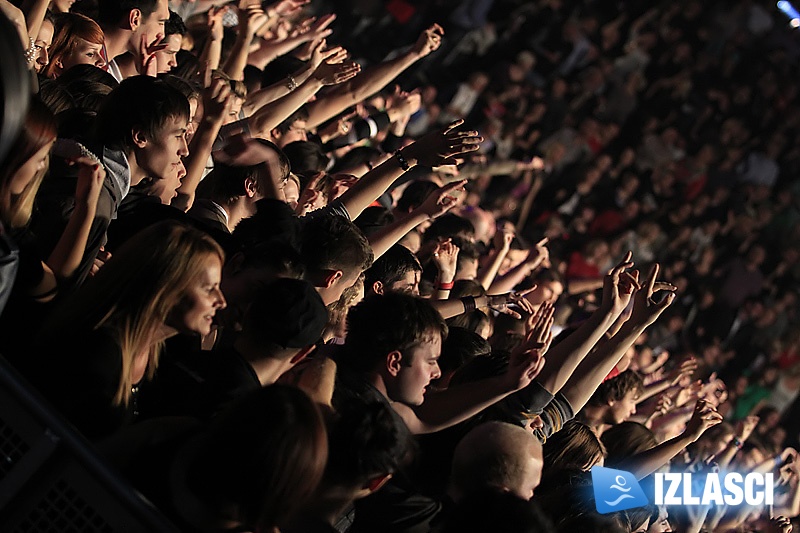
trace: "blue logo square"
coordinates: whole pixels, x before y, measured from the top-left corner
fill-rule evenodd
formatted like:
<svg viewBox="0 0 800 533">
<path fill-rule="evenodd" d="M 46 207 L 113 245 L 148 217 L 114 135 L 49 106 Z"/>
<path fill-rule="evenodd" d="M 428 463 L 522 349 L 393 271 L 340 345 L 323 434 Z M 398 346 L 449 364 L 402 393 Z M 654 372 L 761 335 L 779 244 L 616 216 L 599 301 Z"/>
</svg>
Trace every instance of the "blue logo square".
<svg viewBox="0 0 800 533">
<path fill-rule="evenodd" d="M 638 482 L 630 472 L 597 466 L 591 468 L 592 481 L 597 512 L 604 514 L 648 505 L 648 500 Z"/>
</svg>

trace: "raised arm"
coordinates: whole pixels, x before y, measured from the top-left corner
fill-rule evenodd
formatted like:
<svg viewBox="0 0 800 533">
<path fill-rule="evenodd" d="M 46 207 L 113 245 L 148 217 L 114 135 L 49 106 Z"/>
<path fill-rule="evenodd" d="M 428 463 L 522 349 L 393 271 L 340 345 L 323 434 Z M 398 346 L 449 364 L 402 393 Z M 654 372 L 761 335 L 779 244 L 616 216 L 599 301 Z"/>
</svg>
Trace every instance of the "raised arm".
<svg viewBox="0 0 800 533">
<path fill-rule="evenodd" d="M 457 121 L 443 129 L 424 136 L 410 145 L 398 151 L 396 155 L 376 167 L 365 175 L 339 198 L 354 221 L 361 213 L 387 190 L 404 172 L 417 165 L 432 167 L 451 163 L 456 155 L 477 150 L 482 139 L 476 131 L 458 131 L 464 121 Z"/>
<path fill-rule="evenodd" d="M 272 103 L 261 108 L 246 120 L 253 137 L 269 138 L 270 132 L 304 104 L 325 85 L 331 85 L 344 82 L 357 74 L 361 67 L 352 62 L 335 64 L 324 62 L 305 83 L 293 89 L 285 96 Z"/>
<path fill-rule="evenodd" d="M 197 187 L 202 179 L 204 170 L 216 139 L 231 105 L 232 97 L 229 83 L 225 79 L 217 78 L 210 83 L 203 91 L 203 117 L 191 141 L 189 148 L 189 155 L 184 158 L 186 173 L 177 191 L 177 195 L 172 201 L 170 205 L 187 212 L 193 204 Z M 207 80 L 210 75 L 210 70 L 207 70 Z"/>
<path fill-rule="evenodd" d="M 638 479 L 643 479 L 657 470 L 668 462 L 690 444 L 695 443 L 706 430 L 722 422 L 722 417 L 713 406 L 704 400 L 698 400 L 693 413 L 683 433 L 652 448 L 636 455 L 625 461 L 621 466 L 632 473 Z"/>
<path fill-rule="evenodd" d="M 634 307 L 631 317 L 615 336 L 603 343 L 580 363 L 564 387 L 562 391 L 575 412 L 580 411 L 603 380 L 619 361 L 630 347 L 647 327 L 653 323 L 675 298 L 675 287 L 665 283 L 655 284 L 659 269 L 657 263 L 653 268 L 644 286 L 634 295 Z M 656 290 L 664 290 L 669 292 L 658 303 L 651 298 Z M 635 270 L 633 274 L 637 278 Z"/>
<path fill-rule="evenodd" d="M 414 434 L 430 433 L 442 430 L 468 419 L 512 393 L 529 385 L 541 369 L 544 362 L 545 344 L 540 337 L 529 336 L 525 343 L 512 354 L 507 371 L 502 375 L 477 382 L 449 388 L 444 391 L 427 396 L 422 405 L 413 409 L 403 404 L 395 403 L 392 405 Z"/>
<path fill-rule="evenodd" d="M 605 276 L 603 287 L 603 296 L 600 308 L 596 311 L 574 332 L 552 348 L 548 357 L 549 362 L 540 374 L 537 380 L 545 389 L 554 394 L 561 390 L 590 351 L 600 340 L 611 325 L 627 306 L 638 283 L 633 275 L 625 270 L 633 266 L 631 259 L 632 253 L 628 252 L 621 262 Z"/>
<path fill-rule="evenodd" d="M 407 52 L 400 55 L 396 58 L 367 69 L 348 84 L 336 89 L 309 105 L 309 118 L 307 122 L 309 128 L 317 126 L 341 113 L 348 108 L 364 100 L 382 89 L 413 64 L 440 47 L 443 30 L 438 24 L 434 24 L 423 32 L 413 47 Z"/>
<path fill-rule="evenodd" d="M 207 14 L 208 34 L 204 47 L 201 53 L 199 61 L 200 65 L 207 65 L 212 71 L 219 69 L 222 55 L 222 43 L 224 35 L 224 29 L 222 21 L 223 16 L 227 9 L 224 7 L 216 7 L 209 10 Z"/>
<path fill-rule="evenodd" d="M 432 192 L 420 206 L 404 217 L 383 228 L 369 237 L 369 241 L 372 248 L 375 259 L 379 257 L 406 235 L 410 231 L 417 227 L 420 223 L 437 218 L 452 209 L 459 202 L 455 195 L 462 191 L 466 181 L 461 181 L 444 186 Z"/>
<path fill-rule="evenodd" d="M 525 279 L 540 266 L 549 267 L 549 251 L 546 246 L 549 238 L 544 238 L 537 243 L 534 249 L 530 250 L 525 260 L 500 278 L 496 278 L 492 283 L 488 291 L 492 293 L 501 293 L 510 291 Z"/>
<path fill-rule="evenodd" d="M 260 6 L 250 6 L 245 10 L 239 9 L 239 25 L 237 37 L 233 47 L 223 68 L 223 70 L 232 80 L 244 80 L 244 69 L 247 64 L 247 60 L 250 46 L 258 30 L 268 22 L 268 18 L 264 11 Z"/>
</svg>

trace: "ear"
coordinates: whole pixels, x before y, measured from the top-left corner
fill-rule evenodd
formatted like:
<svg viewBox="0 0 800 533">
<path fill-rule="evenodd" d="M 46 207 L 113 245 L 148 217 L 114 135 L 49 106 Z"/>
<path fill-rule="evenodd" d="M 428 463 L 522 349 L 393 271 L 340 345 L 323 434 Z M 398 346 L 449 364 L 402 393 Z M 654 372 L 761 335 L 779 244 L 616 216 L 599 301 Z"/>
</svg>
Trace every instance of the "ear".
<svg viewBox="0 0 800 533">
<path fill-rule="evenodd" d="M 316 349 L 316 345 L 310 345 L 301 349 L 291 358 L 290 363 L 294 366 L 305 358 Z"/>
<path fill-rule="evenodd" d="M 322 280 L 324 288 L 330 288 L 338 280 L 342 278 L 343 274 L 342 270 L 324 270 Z"/>
<path fill-rule="evenodd" d="M 246 196 L 252 199 L 257 193 L 256 184 L 255 180 L 251 178 L 247 178 L 244 183 L 244 187 Z"/>
<path fill-rule="evenodd" d="M 127 22 L 131 31 L 136 31 L 142 22 L 142 12 L 138 9 L 132 9 L 129 13 Z"/>
<path fill-rule="evenodd" d="M 402 367 L 401 360 L 402 362 L 402 353 L 399 351 L 391 351 L 386 357 L 386 368 L 389 373 L 392 377 L 397 377 Z"/>
<path fill-rule="evenodd" d="M 276 128 L 270 131 L 270 136 L 276 141 L 278 141 L 282 135 L 280 131 Z"/>
<path fill-rule="evenodd" d="M 384 474 L 375 477 L 371 479 L 367 482 L 363 488 L 373 493 L 377 491 L 381 488 L 392 478 L 392 474 Z"/>
<path fill-rule="evenodd" d="M 379 295 L 383 295 L 384 293 L 384 289 L 383 285 L 381 281 L 375 281 L 373 284 L 372 288 L 374 293 Z"/>
<path fill-rule="evenodd" d="M 148 141 L 143 131 L 137 128 L 132 128 L 132 138 L 134 143 L 138 148 L 143 149 L 146 145 Z"/>
</svg>

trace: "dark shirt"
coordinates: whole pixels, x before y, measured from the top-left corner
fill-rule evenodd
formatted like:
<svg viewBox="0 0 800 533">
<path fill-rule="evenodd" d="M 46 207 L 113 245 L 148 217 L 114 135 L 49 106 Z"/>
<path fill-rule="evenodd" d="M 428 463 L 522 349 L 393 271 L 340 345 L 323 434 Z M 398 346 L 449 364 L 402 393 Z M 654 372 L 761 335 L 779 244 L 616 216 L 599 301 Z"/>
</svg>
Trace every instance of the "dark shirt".
<svg viewBox="0 0 800 533">
<path fill-rule="evenodd" d="M 261 384 L 253 368 L 233 347 L 211 351 L 184 352 L 163 357 L 154 380 L 142 388 L 140 406 L 142 418 L 150 418 L 160 416 L 190 416 L 202 419 L 208 419 L 235 399 L 260 388 Z"/>
</svg>

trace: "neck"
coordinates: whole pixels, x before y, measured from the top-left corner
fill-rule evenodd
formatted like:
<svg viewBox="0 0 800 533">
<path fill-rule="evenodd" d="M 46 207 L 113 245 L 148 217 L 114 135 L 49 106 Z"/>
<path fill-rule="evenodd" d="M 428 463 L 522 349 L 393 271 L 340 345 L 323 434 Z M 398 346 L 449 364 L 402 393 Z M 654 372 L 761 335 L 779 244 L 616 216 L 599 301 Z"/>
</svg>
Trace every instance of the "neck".
<svg viewBox="0 0 800 533">
<path fill-rule="evenodd" d="M 228 230 L 232 233 L 240 221 L 253 215 L 248 208 L 247 199 L 243 197 L 239 197 L 238 199 L 232 202 L 217 202 L 226 212 L 228 216 Z"/>
<path fill-rule="evenodd" d="M 129 43 L 131 32 L 117 28 L 111 27 L 103 27 L 104 36 L 104 40 L 109 62 L 118 56 L 130 51 Z"/>
<path fill-rule="evenodd" d="M 332 526 L 333 526 L 355 500 L 355 495 L 353 491 L 345 487 L 336 486 L 326 488 L 323 494 L 318 494 L 313 503 L 307 510 L 307 515 L 323 521 Z"/>
<path fill-rule="evenodd" d="M 134 187 L 139 184 L 147 177 L 146 171 L 139 166 L 136 159 L 135 155 L 133 151 L 128 151 L 130 152 L 126 152 L 126 157 L 128 162 L 130 173 L 130 186 Z"/>
<path fill-rule="evenodd" d="M 592 429 L 595 433 L 599 435 L 604 425 L 603 418 L 604 408 L 601 406 L 592 406 L 586 405 L 581 412 L 582 421 Z"/>
<path fill-rule="evenodd" d="M 253 369 L 257 376 L 262 386 L 267 386 L 275 383 L 281 375 L 287 371 L 291 366 L 290 362 L 290 357 L 265 357 L 264 352 L 250 342 L 243 336 L 239 336 L 234 343 L 234 348 L 248 363 Z"/>
<path fill-rule="evenodd" d="M 383 379 L 381 375 L 375 372 L 373 372 L 365 376 L 366 380 L 372 385 L 385 397 L 390 401 L 392 401 L 389 395 Z"/>
</svg>

